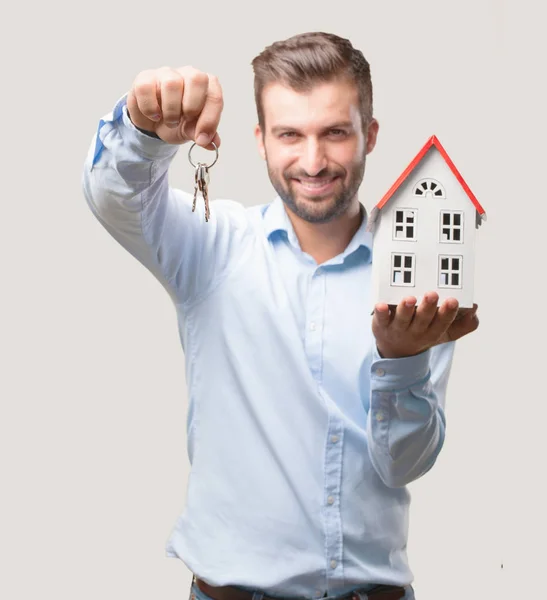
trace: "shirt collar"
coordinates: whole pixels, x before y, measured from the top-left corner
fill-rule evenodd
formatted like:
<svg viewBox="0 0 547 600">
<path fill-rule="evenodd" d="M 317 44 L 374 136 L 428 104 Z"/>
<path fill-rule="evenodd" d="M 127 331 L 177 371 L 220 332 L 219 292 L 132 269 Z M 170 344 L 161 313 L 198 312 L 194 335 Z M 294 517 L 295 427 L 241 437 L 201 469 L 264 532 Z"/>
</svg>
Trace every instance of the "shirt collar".
<svg viewBox="0 0 547 600">
<path fill-rule="evenodd" d="M 278 195 L 270 204 L 266 205 L 263 215 L 263 223 L 265 232 L 268 238 L 274 233 L 278 231 L 285 231 L 287 234 L 292 233 L 294 236 L 294 232 L 292 225 L 284 207 L 283 201 Z"/>
<path fill-rule="evenodd" d="M 300 246 L 297 239 L 293 228 L 284 206 L 283 202 L 278 195 L 274 200 L 266 206 L 263 215 L 263 221 L 264 231 L 269 239 L 275 232 L 285 232 L 289 241 L 292 245 L 300 250 Z M 345 258 L 363 246 L 368 251 L 368 262 L 372 258 L 373 240 L 373 234 L 366 231 L 368 219 L 368 215 L 365 207 L 361 204 L 360 208 L 363 215 L 362 223 L 345 250 L 340 256 L 340 260 L 332 260 L 333 264 L 338 262 L 342 262 Z"/>
</svg>

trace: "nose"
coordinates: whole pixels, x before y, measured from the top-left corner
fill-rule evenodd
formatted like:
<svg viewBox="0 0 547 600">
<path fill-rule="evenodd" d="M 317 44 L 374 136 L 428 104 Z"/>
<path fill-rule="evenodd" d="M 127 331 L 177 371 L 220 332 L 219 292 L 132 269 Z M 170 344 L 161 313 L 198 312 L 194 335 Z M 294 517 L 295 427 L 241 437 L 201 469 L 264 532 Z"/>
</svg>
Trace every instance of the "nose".
<svg viewBox="0 0 547 600">
<path fill-rule="evenodd" d="M 300 163 L 302 168 L 308 176 L 312 177 L 318 175 L 322 170 L 326 168 L 328 162 L 325 150 L 320 141 L 315 138 L 311 138 L 307 140 L 305 145 L 304 145 Z"/>
</svg>

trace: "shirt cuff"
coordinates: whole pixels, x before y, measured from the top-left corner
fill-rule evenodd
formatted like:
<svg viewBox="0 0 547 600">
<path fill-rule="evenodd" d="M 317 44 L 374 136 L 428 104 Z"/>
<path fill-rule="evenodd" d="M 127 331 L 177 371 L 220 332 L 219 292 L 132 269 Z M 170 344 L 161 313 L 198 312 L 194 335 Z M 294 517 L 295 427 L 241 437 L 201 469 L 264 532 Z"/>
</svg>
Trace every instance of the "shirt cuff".
<svg viewBox="0 0 547 600">
<path fill-rule="evenodd" d="M 99 160 L 105 147 L 104 142 L 107 136 L 117 127 L 126 146 L 142 158 L 153 161 L 172 157 L 179 150 L 179 145 L 170 144 L 164 141 L 159 138 L 155 138 L 145 134 L 138 130 L 131 121 L 127 113 L 127 100 L 128 92 L 120 98 L 111 112 L 100 120 L 95 140 L 95 145 L 91 167 L 92 170 L 94 166 Z"/>
<path fill-rule="evenodd" d="M 386 391 L 398 391 L 412 386 L 421 381 L 425 381 L 429 375 L 431 348 L 417 355 L 408 357 L 391 359 L 383 358 L 379 355 L 376 344 L 374 344 L 371 368 L 371 381 L 373 390 Z"/>
</svg>

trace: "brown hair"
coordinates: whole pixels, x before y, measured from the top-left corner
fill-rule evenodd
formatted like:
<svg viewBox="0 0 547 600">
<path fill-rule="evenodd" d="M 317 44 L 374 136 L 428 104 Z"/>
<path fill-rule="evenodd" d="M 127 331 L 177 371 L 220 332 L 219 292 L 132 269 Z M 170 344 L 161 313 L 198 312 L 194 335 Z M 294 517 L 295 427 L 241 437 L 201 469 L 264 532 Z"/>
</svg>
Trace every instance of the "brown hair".
<svg viewBox="0 0 547 600">
<path fill-rule="evenodd" d="M 254 87 L 255 99 L 260 127 L 264 130 L 264 115 L 262 101 L 262 93 L 266 85 L 273 82 L 278 82 L 297 91 L 309 91 L 314 84 L 345 78 L 357 86 L 364 130 L 372 118 L 373 100 L 370 66 L 361 51 L 354 48 L 350 41 L 333 34 L 321 32 L 309 32 L 296 35 L 283 41 L 278 41 L 265 48 L 251 63 L 255 74 Z"/>
</svg>

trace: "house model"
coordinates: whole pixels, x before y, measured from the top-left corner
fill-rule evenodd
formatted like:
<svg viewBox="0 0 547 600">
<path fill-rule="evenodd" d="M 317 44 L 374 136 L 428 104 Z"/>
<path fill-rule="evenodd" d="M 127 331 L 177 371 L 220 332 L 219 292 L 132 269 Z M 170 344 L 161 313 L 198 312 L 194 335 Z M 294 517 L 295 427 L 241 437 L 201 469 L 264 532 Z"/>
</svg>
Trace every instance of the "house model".
<svg viewBox="0 0 547 600">
<path fill-rule="evenodd" d="M 437 138 L 432 136 L 389 190 L 371 212 L 367 229 L 373 232 L 373 301 L 396 305 L 406 296 L 415 296 L 419 304 L 426 292 L 435 291 L 439 294 L 439 305 L 447 298 L 452 297 L 457 299 L 461 308 L 473 307 L 474 251 L 476 232 L 487 215 Z"/>
</svg>

